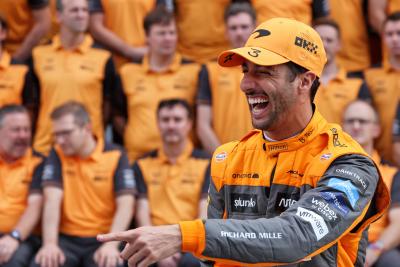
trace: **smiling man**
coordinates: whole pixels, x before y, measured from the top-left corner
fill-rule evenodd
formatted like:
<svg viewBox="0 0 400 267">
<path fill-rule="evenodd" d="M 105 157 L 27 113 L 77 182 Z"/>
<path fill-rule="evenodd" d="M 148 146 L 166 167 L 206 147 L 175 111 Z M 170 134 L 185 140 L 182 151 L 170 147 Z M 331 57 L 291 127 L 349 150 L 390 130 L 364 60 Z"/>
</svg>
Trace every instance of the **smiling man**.
<svg viewBox="0 0 400 267">
<path fill-rule="evenodd" d="M 312 103 L 326 59 L 321 39 L 315 30 L 304 24 L 291 19 L 275 18 L 262 23 L 249 38 L 245 46 L 222 53 L 219 58 L 219 64 L 226 67 L 241 65 L 244 75 L 240 86 L 248 99 L 253 125 L 257 130 L 252 131 L 239 141 L 220 146 L 214 153 L 211 168 L 211 183 L 209 191 L 208 220 L 185 221 L 175 225 L 141 228 L 121 233 L 98 236 L 100 241 L 123 240 L 129 242 L 120 256 L 128 260 L 130 266 L 146 266 L 159 259 L 173 254 L 180 250 L 192 252 L 197 256 L 215 262 L 215 266 L 273 266 L 277 265 L 304 266 L 364 266 L 367 226 L 378 218 L 388 206 L 388 192 L 373 162 L 357 143 L 336 124 L 328 124 Z"/>
</svg>

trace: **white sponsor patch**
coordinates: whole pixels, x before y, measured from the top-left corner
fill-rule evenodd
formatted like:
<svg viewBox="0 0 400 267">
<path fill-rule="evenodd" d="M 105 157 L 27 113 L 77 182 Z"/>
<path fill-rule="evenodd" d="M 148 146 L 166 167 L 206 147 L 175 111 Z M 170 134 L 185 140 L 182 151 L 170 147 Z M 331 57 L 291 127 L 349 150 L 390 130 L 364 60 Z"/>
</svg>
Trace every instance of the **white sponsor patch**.
<svg viewBox="0 0 400 267">
<path fill-rule="evenodd" d="M 323 218 L 319 215 L 312 211 L 305 209 L 301 207 L 298 207 L 296 215 L 303 219 L 304 220 L 310 223 L 317 238 L 317 240 L 319 240 L 329 233 L 329 231 L 325 222 Z"/>
<path fill-rule="evenodd" d="M 53 178 L 54 172 L 54 166 L 49 164 L 50 165 L 45 165 L 44 168 L 42 178 L 44 180 L 49 180 Z"/>
<path fill-rule="evenodd" d="M 215 156 L 215 160 L 216 162 L 220 162 L 225 161 L 225 160 L 227 157 L 227 152 L 223 151 L 225 152 L 221 152 L 216 155 Z"/>
</svg>

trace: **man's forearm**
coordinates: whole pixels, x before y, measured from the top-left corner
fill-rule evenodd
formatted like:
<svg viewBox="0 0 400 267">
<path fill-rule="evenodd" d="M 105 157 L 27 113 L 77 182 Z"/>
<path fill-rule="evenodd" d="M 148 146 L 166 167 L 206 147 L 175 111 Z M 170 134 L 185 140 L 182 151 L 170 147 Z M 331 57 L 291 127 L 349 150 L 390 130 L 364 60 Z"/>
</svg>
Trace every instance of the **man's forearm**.
<svg viewBox="0 0 400 267">
<path fill-rule="evenodd" d="M 29 196 L 28 201 L 28 206 L 15 227 L 16 231 L 17 229 L 21 235 L 21 239 L 24 240 L 30 235 L 34 228 L 37 224 L 40 218 L 43 198 L 41 194 L 33 194 Z"/>
<path fill-rule="evenodd" d="M 25 38 L 18 50 L 14 53 L 13 57 L 18 60 L 24 61 L 28 59 L 34 46 L 36 46 L 40 41 L 48 32 L 51 26 L 51 16 L 50 11 L 48 7 L 38 10 L 33 11 L 34 20 L 34 24 L 32 28 Z"/>
<path fill-rule="evenodd" d="M 58 242 L 59 227 L 60 219 L 60 205 L 55 201 L 46 201 L 44 207 L 42 225 L 43 239 L 43 243 L 44 245 L 49 244 L 57 244 Z"/>
</svg>

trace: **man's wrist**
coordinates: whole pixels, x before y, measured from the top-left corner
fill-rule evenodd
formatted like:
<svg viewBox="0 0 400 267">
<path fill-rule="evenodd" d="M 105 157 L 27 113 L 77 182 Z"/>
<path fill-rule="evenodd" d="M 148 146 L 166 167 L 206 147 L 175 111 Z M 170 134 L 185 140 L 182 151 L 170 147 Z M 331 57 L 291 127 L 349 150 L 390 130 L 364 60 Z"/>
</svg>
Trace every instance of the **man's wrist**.
<svg viewBox="0 0 400 267">
<path fill-rule="evenodd" d="M 12 230 L 8 235 L 9 235 L 9 236 L 17 241 L 18 241 L 19 244 L 22 243 L 22 239 L 21 234 L 17 229 Z"/>
<path fill-rule="evenodd" d="M 371 243 L 368 245 L 368 249 L 372 250 L 377 253 L 380 254 L 384 251 L 384 245 L 383 241 L 379 240 L 373 243 Z"/>
</svg>

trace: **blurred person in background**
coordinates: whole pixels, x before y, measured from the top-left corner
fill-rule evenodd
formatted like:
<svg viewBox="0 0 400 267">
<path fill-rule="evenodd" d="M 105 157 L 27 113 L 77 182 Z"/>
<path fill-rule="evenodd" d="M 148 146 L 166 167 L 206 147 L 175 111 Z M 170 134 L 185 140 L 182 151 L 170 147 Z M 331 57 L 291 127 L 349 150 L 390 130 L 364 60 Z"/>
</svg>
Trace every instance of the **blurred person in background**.
<svg viewBox="0 0 400 267">
<path fill-rule="evenodd" d="M 134 210 L 134 199 L 135 181 L 126 154 L 121 147 L 105 142 L 101 137 L 95 136 L 88 112 L 81 103 L 70 101 L 56 108 L 51 114 L 52 127 L 56 145 L 51 151 L 45 163 L 42 179 L 44 202 L 42 221 L 42 246 L 36 255 L 35 260 L 31 262 L 31 266 L 51 267 L 61 266 L 68 267 L 110 267 L 123 266 L 122 260 L 119 256 L 119 243 L 101 244 L 95 239 L 96 235 L 105 231 L 118 232 L 128 229 Z"/>
<path fill-rule="evenodd" d="M 89 0 L 89 9 L 91 14 L 90 19 L 90 32 L 96 41 L 108 48 L 113 52 L 116 65 L 118 69 L 125 63 L 139 60 L 147 53 L 148 49 L 146 42 L 145 33 L 143 27 L 143 21 L 145 17 L 156 5 L 164 1 L 156 0 L 129 0 L 125 1 L 113 0 Z"/>
<path fill-rule="evenodd" d="M 181 98 L 193 105 L 197 90 L 200 65 L 185 59 L 176 51 L 176 47 L 178 38 L 174 15 L 163 6 L 159 6 L 146 16 L 144 24 L 149 52 L 140 63 L 127 63 L 120 69 L 120 85 L 114 96 L 114 125 L 117 132 L 124 137 L 124 144 L 131 162 L 144 154 L 160 147 L 161 140 L 156 121 L 156 112 L 158 104 L 161 100 L 173 98 Z"/>
<path fill-rule="evenodd" d="M 320 79 L 321 83 L 314 100 L 318 109 L 328 122 L 340 124 L 341 123 L 344 109 L 349 103 L 358 98 L 362 99 L 371 100 L 371 94 L 364 80 L 360 78 L 349 78 L 349 76 L 345 65 L 340 64 L 337 60 L 337 53 L 342 49 L 341 35 L 341 31 L 338 24 L 333 19 L 324 18 L 315 21 L 313 27 L 321 37 L 327 56 L 327 62 L 325 65 Z"/>
<path fill-rule="evenodd" d="M 381 159 L 378 153 L 374 148 L 374 141 L 379 135 L 380 131 L 379 118 L 377 112 L 369 102 L 359 100 L 350 103 L 345 109 L 343 117 L 343 129 L 353 137 L 374 160 L 378 167 L 381 173 L 385 183 L 390 190 L 391 194 L 391 206 L 387 213 L 381 218 L 370 226 L 368 233 L 369 244 L 367 248 L 366 261 L 366 267 L 394 267 L 399 265 L 400 259 L 400 174 L 398 169 L 384 163 Z"/>
<path fill-rule="evenodd" d="M 25 101 L 31 87 L 31 82 L 29 81 L 28 68 L 26 65 L 18 64 L 12 59 L 10 54 L 4 47 L 4 41 L 7 37 L 8 31 L 8 27 L 5 18 L 0 15 L 0 89 L 0 107 L 4 106 L 8 104 L 21 104 Z"/>
<path fill-rule="evenodd" d="M 400 141 L 393 138 L 393 126 L 395 119 L 400 117 L 397 107 L 400 99 L 400 83 L 398 82 L 400 78 L 400 12 L 395 12 L 387 17 L 383 27 L 383 39 L 388 52 L 388 60 L 383 60 L 381 65 L 371 68 L 365 71 L 365 79 L 371 92 L 374 104 L 378 113 L 381 126 L 381 133 L 376 142 L 376 148 L 385 161 L 395 162 L 400 167 Z"/>
<path fill-rule="evenodd" d="M 217 147 L 223 143 L 239 139 L 252 129 L 251 119 L 247 101 L 240 89 L 240 82 L 243 75 L 242 71 L 240 67 L 232 68 L 224 68 L 218 65 L 217 61 L 212 61 L 203 66 L 200 75 L 197 99 L 197 113 L 196 130 L 203 147 L 211 155 Z M 226 8 L 224 16 L 225 26 L 225 36 L 229 41 L 232 48 L 242 47 L 255 28 L 256 19 L 256 15 L 254 10 L 249 3 L 232 3 Z"/>
<path fill-rule="evenodd" d="M 209 158 L 205 152 L 194 148 L 189 136 L 193 122 L 193 113 L 190 106 L 185 100 L 177 99 L 169 99 L 160 102 L 157 112 L 157 123 L 163 143 L 158 149 L 151 152 L 144 157 L 137 160 L 133 167 L 138 189 L 138 195 L 136 219 L 138 227 L 144 226 L 170 224 L 177 223 L 182 220 L 192 220 L 198 218 L 206 219 L 207 209 L 207 193 L 210 179 Z M 189 253 L 177 253 L 156 263 L 158 267 L 193 267 L 200 266 L 199 260 L 195 258 Z"/>
<path fill-rule="evenodd" d="M 5 41 L 5 47 L 10 53 L 14 60 L 21 62 L 26 62 L 31 55 L 32 49 L 43 39 L 50 29 L 51 23 L 51 17 L 48 0 L 0 0 L 0 12 L 6 19 L 8 23 L 8 35 Z"/>
<path fill-rule="evenodd" d="M 91 117 L 94 132 L 100 139 L 103 135 L 104 126 L 108 120 L 110 107 L 110 96 L 115 84 L 116 74 L 110 52 L 94 47 L 94 41 L 86 32 L 88 28 L 89 19 L 88 4 L 87 0 L 57 0 L 58 18 L 60 25 L 60 33 L 53 38 L 52 44 L 36 47 L 33 51 L 33 62 L 31 68 L 32 80 L 34 84 L 34 89 L 27 102 L 34 107 L 34 115 L 36 126 L 33 145 L 36 150 L 46 154 L 50 151 L 53 142 L 51 132 L 51 123 L 49 115 L 55 107 L 71 100 L 75 100 L 85 104 Z"/>
<path fill-rule="evenodd" d="M 41 215 L 42 205 L 41 174 L 42 176 L 44 157 L 31 149 L 31 125 L 28 112 L 25 107 L 17 105 L 8 105 L 0 108 L 0 266 L 5 267 L 27 267 L 40 245 L 40 240 L 39 236 L 34 234 L 34 230 L 38 223 Z"/>
</svg>

